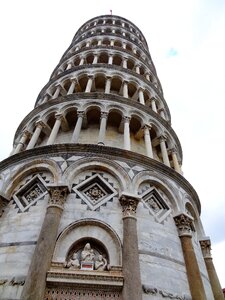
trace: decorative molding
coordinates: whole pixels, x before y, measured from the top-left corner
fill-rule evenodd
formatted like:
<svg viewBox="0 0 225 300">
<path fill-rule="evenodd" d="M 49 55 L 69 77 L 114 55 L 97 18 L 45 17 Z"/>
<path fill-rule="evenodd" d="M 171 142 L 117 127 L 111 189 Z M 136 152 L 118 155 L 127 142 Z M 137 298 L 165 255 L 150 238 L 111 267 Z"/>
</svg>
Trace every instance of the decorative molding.
<svg viewBox="0 0 225 300">
<path fill-rule="evenodd" d="M 72 187 L 72 192 L 74 192 L 78 195 L 80 199 L 84 201 L 91 210 L 95 210 L 97 209 L 104 204 L 113 199 L 113 197 L 117 195 L 118 192 L 117 192 L 113 186 L 113 184 L 110 184 L 109 180 L 104 178 L 104 172 L 102 175 L 97 173 L 91 172 L 91 175 L 90 173 L 86 174 L 86 175 L 83 181 L 82 178 L 78 178 L 80 183 Z"/>
<path fill-rule="evenodd" d="M 195 203 L 198 209 L 199 215 L 201 211 L 201 206 L 198 195 L 190 183 L 180 174 L 174 170 L 164 164 L 140 154 L 134 152 L 113 147 L 103 146 L 98 145 L 94 144 L 55 144 L 31 149 L 15 154 L 0 162 L 0 171 L 19 162 L 20 163 L 29 159 L 42 157 L 51 159 L 51 156 L 57 157 L 55 156 L 64 154 L 68 156 L 75 156 L 75 154 L 78 156 L 93 155 L 97 156 L 101 155 L 101 157 L 112 160 L 112 159 L 116 160 L 120 159 L 126 161 L 127 163 L 131 162 L 146 168 L 147 169 L 150 167 L 152 171 L 156 171 L 163 174 L 173 180 L 184 189 L 187 194 L 189 194 Z"/>
<path fill-rule="evenodd" d="M 154 216 L 155 220 L 160 223 L 161 223 L 170 215 L 171 211 L 171 210 L 167 203 L 166 202 L 157 190 L 157 189 L 153 187 L 147 190 L 141 195 L 140 195 L 142 198 L 142 203 L 143 201 L 145 207 L 148 209 L 150 214 Z"/>
<path fill-rule="evenodd" d="M 185 295 L 179 296 L 181 295 L 176 294 L 166 291 L 153 287 L 146 285 L 142 285 L 142 289 L 145 294 L 152 295 L 157 296 L 155 295 L 160 295 L 164 298 L 172 299 L 183 300 L 190 300 L 192 299 L 190 295 Z"/>
<path fill-rule="evenodd" d="M 120 197 L 119 200 L 122 207 L 123 218 L 128 217 L 135 217 L 138 204 L 140 201 L 140 197 L 127 194 L 123 193 Z"/>
<path fill-rule="evenodd" d="M 191 237 L 192 235 L 192 231 L 194 231 L 193 222 L 193 218 L 187 214 L 181 213 L 181 214 L 174 217 L 174 220 L 177 227 L 178 231 L 180 237 L 184 236 L 188 236 Z"/>
<path fill-rule="evenodd" d="M 19 213 L 23 212 L 27 212 L 30 208 L 32 206 L 36 205 L 37 201 L 45 199 L 44 198 L 44 197 L 47 193 L 46 183 L 45 182 L 42 177 L 38 174 L 31 178 L 26 178 L 26 182 L 20 186 L 18 190 L 14 193 L 13 198 L 14 201 L 16 205 L 19 209 L 18 211 Z"/>
</svg>

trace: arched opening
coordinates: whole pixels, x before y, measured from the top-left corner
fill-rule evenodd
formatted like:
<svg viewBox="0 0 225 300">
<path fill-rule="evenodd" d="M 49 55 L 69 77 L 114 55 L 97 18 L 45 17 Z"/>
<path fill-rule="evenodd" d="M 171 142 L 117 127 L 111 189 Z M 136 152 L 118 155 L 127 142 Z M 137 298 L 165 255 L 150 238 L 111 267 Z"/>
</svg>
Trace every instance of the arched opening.
<svg viewBox="0 0 225 300">
<path fill-rule="evenodd" d="M 129 59 L 127 62 L 127 68 L 131 70 L 133 70 L 134 66 L 134 62 L 133 61 Z"/>
<path fill-rule="evenodd" d="M 143 138 L 142 122 L 139 116 L 132 116 L 130 122 L 130 131 L 131 149 L 132 151 L 143 154 L 144 156 L 146 153 L 145 148 L 145 144 Z"/>
<path fill-rule="evenodd" d="M 78 79 L 78 86 L 80 91 L 78 92 L 83 92 L 85 91 L 88 80 L 88 79 L 87 75 L 83 75 L 82 77 Z"/>
<path fill-rule="evenodd" d="M 111 109 L 108 115 L 107 123 L 107 127 L 105 139 L 105 144 L 108 146 L 116 147 L 121 148 L 121 145 L 123 145 L 123 132 L 122 134 L 119 130 L 119 128 L 122 122 L 122 112 L 116 109 Z"/>
<path fill-rule="evenodd" d="M 92 47 L 97 46 L 98 42 L 95 38 L 91 43 L 91 45 Z"/>
<path fill-rule="evenodd" d="M 134 96 L 135 96 L 135 94 L 137 90 L 136 86 L 131 82 L 129 82 L 128 85 L 128 97 L 131 98 Z M 134 98 L 133 99 L 134 101 Z"/>
<path fill-rule="evenodd" d="M 108 62 L 108 54 L 104 52 L 99 55 L 98 63 L 100 63 L 107 64 Z"/>
<path fill-rule="evenodd" d="M 78 66 L 80 63 L 80 58 L 78 55 L 74 60 L 73 62 L 74 66 Z"/>
<path fill-rule="evenodd" d="M 117 47 L 121 48 L 122 47 L 122 43 L 118 40 L 117 39 L 114 43 L 114 46 Z"/>
<path fill-rule="evenodd" d="M 122 95 L 121 87 L 122 85 L 122 80 L 118 77 L 113 77 L 111 82 L 111 86 L 110 93 L 114 94 L 118 94 Z"/>
<path fill-rule="evenodd" d="M 92 64 L 94 59 L 94 55 L 91 53 L 86 56 L 86 60 L 87 64 Z"/>
<path fill-rule="evenodd" d="M 113 56 L 113 64 L 120 66 L 121 66 L 122 62 L 122 58 L 118 55 L 114 55 L 116 56 Z"/>
<path fill-rule="evenodd" d="M 96 75 L 95 80 L 95 91 L 98 92 L 104 92 L 105 88 L 105 76 L 103 75 Z"/>
</svg>

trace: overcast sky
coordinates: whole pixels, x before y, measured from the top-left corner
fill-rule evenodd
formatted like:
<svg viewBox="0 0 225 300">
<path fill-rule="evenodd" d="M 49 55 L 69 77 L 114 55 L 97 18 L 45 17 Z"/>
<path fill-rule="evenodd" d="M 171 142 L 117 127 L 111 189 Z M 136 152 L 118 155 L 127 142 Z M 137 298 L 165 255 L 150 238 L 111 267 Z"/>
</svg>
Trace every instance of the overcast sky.
<svg viewBox="0 0 225 300">
<path fill-rule="evenodd" d="M 184 175 L 198 192 L 202 205 L 202 219 L 206 234 L 212 241 L 212 252 L 215 264 L 222 286 L 225 287 L 225 188 L 225 178 L 224 174 L 225 166 L 224 154 L 225 150 L 224 120 L 225 94 L 225 0 L 140 0 L 136 2 L 123 0 L 103 1 L 38 0 L 34 1 L 24 0 L 1 1 L 0 8 L 0 26 L 1 36 L 0 59 L 1 108 L 0 129 L 1 144 L 0 151 L 0 160 L 6 158 L 11 151 L 14 134 L 21 121 L 33 108 L 38 93 L 47 82 L 53 70 L 64 52 L 71 42 L 74 35 L 78 28 L 89 19 L 102 14 L 109 14 L 111 8 L 114 15 L 118 15 L 128 19 L 138 26 L 145 36 L 164 91 L 164 96 L 169 106 L 172 118 L 172 126 L 179 138 L 183 149 L 183 169 Z"/>
</svg>

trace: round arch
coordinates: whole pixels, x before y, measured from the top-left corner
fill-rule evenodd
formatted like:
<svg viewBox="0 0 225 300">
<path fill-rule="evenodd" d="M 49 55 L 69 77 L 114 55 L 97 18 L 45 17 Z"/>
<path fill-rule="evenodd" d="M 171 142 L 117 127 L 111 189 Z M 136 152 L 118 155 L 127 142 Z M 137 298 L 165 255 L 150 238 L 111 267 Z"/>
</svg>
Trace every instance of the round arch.
<svg viewBox="0 0 225 300">
<path fill-rule="evenodd" d="M 42 159 L 38 159 L 30 162 L 21 166 L 14 175 L 7 180 L 5 184 L 6 188 L 6 192 L 5 193 L 8 198 L 11 198 L 13 191 L 24 178 L 29 175 L 33 173 L 41 172 L 45 171 L 50 173 L 52 175 L 54 183 L 56 183 L 56 184 L 61 181 L 61 170 L 55 162 L 51 160 Z"/>
<path fill-rule="evenodd" d="M 70 250 L 76 242 L 82 239 L 87 239 L 89 238 L 94 239 L 100 243 L 103 244 L 108 253 L 109 259 L 111 266 L 122 266 L 122 244 L 116 232 L 107 224 L 101 221 L 94 219 L 84 219 L 75 222 L 71 224 L 62 231 L 58 237 L 56 244 L 55 249 L 53 256 L 53 262 L 64 263 L 67 257 Z"/>
</svg>

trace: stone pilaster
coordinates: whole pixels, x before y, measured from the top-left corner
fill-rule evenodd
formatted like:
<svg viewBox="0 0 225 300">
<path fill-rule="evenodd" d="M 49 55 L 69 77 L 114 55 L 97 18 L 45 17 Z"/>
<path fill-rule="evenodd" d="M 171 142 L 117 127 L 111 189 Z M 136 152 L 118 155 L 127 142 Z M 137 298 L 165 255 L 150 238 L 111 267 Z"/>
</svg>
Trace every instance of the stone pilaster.
<svg viewBox="0 0 225 300">
<path fill-rule="evenodd" d="M 174 217 L 175 223 L 177 227 L 179 235 L 181 242 L 183 252 L 186 268 L 189 285 L 192 297 L 192 300 L 207 300 L 201 276 L 196 256 L 194 250 L 192 242 L 193 219 L 192 217 L 183 213 Z"/>
<path fill-rule="evenodd" d="M 122 207 L 123 217 L 123 269 L 124 283 L 122 295 L 123 295 L 123 300 L 142 300 L 142 291 L 140 271 L 139 255 L 138 250 L 138 245 L 136 212 L 137 206 L 140 200 L 137 196 L 134 196 L 126 194 L 122 194 L 119 200 Z"/>
<path fill-rule="evenodd" d="M 211 254 L 211 243 L 210 239 L 199 240 L 202 251 L 202 252 L 206 266 L 210 282 L 213 293 L 215 300 L 220 300 L 224 299 L 222 290 L 216 271 L 213 262 Z"/>
<path fill-rule="evenodd" d="M 42 226 L 40 234 L 34 252 L 28 272 L 25 283 L 22 293 L 21 298 L 23 300 L 38 300 L 43 299 L 45 290 L 46 282 L 46 274 L 50 266 L 58 231 L 58 228 L 64 206 L 65 201 L 68 193 L 68 186 L 55 186 L 51 185 L 48 190 L 50 195 L 48 205 L 45 216 Z"/>
</svg>

